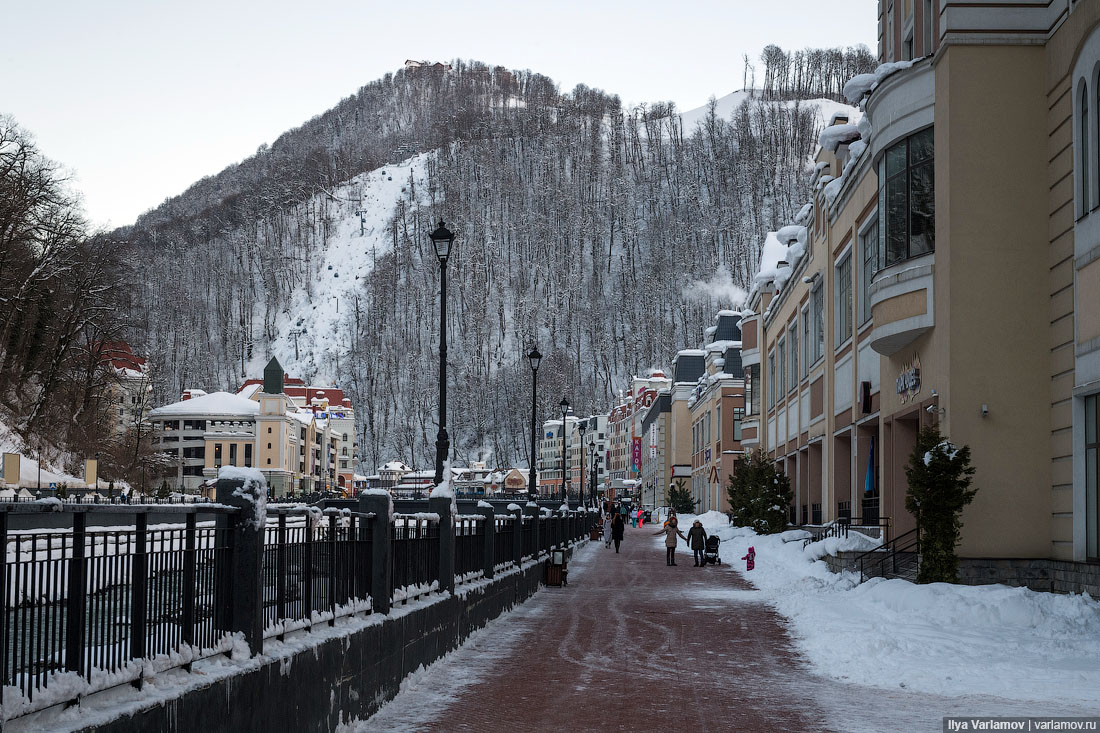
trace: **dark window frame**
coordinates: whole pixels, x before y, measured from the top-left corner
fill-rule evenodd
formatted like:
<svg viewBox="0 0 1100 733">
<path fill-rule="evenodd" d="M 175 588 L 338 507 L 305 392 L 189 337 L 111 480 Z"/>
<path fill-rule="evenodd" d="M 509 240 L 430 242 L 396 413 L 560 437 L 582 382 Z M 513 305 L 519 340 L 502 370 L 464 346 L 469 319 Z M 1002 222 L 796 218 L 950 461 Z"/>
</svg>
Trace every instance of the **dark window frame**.
<svg viewBox="0 0 1100 733">
<path fill-rule="evenodd" d="M 879 162 L 878 217 L 880 221 L 878 268 L 883 269 L 935 251 L 935 170 L 934 127 L 927 127 L 888 147 Z M 924 205 L 928 211 L 921 212 L 918 207 Z"/>
</svg>

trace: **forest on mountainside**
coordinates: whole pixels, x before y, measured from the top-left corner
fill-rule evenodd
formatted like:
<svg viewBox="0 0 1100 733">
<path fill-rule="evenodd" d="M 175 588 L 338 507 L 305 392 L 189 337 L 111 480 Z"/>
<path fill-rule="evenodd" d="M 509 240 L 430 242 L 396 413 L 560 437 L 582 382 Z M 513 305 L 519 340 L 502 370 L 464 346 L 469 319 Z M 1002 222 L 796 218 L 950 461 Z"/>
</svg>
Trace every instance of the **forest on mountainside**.
<svg viewBox="0 0 1100 733">
<path fill-rule="evenodd" d="M 441 217 L 458 233 L 455 258 L 449 266 L 450 426 L 457 459 L 526 464 L 531 375 L 521 354 L 534 341 L 546 356 L 539 374 L 543 417 L 567 394 L 579 413 L 605 409 L 630 374 L 668 365 L 677 349 L 698 345 L 716 307 L 733 305 L 713 294 L 750 283 L 764 233 L 785 223 L 808 197 L 806 172 L 823 119 L 806 95 L 839 97 L 838 76 L 872 70 L 874 58 L 862 48 L 831 51 L 840 71 L 811 84 L 794 71 L 799 54 L 768 53 L 763 58 L 767 88 L 723 120 L 712 110 L 694 130 L 682 130 L 674 105 L 663 102 L 625 110 L 618 97 L 583 85 L 563 94 L 547 76 L 456 60 L 450 69 L 401 70 L 378 80 L 237 165 L 199 182 L 116 234 L 141 254 L 130 310 L 137 348 L 152 357 L 158 400 L 175 399 L 183 388 L 225 389 L 239 385 L 250 360 L 276 338 L 276 315 L 288 309 L 295 290 L 308 289 L 331 232 L 339 185 L 358 174 L 430 150 L 427 191 L 407 191 L 392 217 L 392 251 L 380 256 L 340 334 L 311 336 L 338 340 L 340 386 L 350 393 L 358 413 L 360 457 L 366 471 L 394 457 L 413 465 L 431 465 L 437 426 L 438 267 L 426 235 Z"/>
<path fill-rule="evenodd" d="M 120 377 L 104 357 L 111 343 L 129 335 L 129 246 L 119 239 L 90 231 L 82 212 L 80 199 L 62 166 L 42 155 L 31 134 L 9 116 L 0 115 L 0 305 L 0 424 L 5 450 L 22 447 L 63 470 L 79 470 L 79 461 L 100 453 L 108 476 L 132 479 L 141 456 L 149 450 L 147 435 L 116 436 L 113 427 L 118 419 L 118 405 L 111 394 Z"/>
</svg>

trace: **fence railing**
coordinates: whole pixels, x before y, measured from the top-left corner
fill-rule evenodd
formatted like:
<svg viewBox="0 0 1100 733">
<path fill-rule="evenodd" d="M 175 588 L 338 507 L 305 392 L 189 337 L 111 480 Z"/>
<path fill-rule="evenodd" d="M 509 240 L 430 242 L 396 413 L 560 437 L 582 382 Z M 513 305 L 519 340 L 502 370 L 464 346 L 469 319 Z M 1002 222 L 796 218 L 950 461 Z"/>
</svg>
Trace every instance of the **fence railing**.
<svg viewBox="0 0 1100 733">
<path fill-rule="evenodd" d="M 5 549 L 0 577 L 0 703 L 8 719 L 120 684 L 141 685 L 151 674 L 240 648 L 239 638 L 253 654 L 262 652 L 264 640 L 357 613 L 388 613 L 392 603 L 404 603 L 523 561 L 584 538 L 596 519 L 586 512 L 561 512 L 553 517 L 533 516 L 536 507 L 497 516 L 487 504 L 478 515 L 453 515 L 450 501 L 431 499 L 433 512 L 409 515 L 392 514 L 390 497 L 381 492 L 361 496 L 357 510 L 265 503 L 261 495 L 240 494 L 241 481 L 219 483 L 218 495 L 226 501 L 179 504 L 75 504 L 49 499 L 38 502 L 0 502 L 0 541 Z M 9 515 L 55 513 L 72 520 L 70 528 L 26 531 L 9 530 Z M 112 513 L 121 526 L 89 528 L 88 517 Z M 151 525 L 150 513 L 162 522 L 167 515 L 172 521 Z"/>
</svg>

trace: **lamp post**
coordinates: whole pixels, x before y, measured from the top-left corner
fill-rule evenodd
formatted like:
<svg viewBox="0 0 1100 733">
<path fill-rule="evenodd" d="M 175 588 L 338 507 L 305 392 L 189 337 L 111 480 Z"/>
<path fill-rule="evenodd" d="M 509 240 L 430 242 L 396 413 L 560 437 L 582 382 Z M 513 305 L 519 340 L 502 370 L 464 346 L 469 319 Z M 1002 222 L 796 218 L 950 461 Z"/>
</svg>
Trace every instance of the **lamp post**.
<svg viewBox="0 0 1100 733">
<path fill-rule="evenodd" d="M 584 444 L 584 435 L 587 429 L 587 419 L 579 421 L 578 426 L 580 441 L 579 451 L 580 461 L 580 466 L 578 486 L 578 496 L 579 504 L 583 504 L 583 498 L 585 482 L 584 465 L 584 455 L 585 451 Z"/>
<path fill-rule="evenodd" d="M 436 460 L 434 482 L 437 486 L 443 482 L 443 466 L 449 452 L 449 438 L 446 427 L 446 364 L 447 352 L 446 329 L 446 265 L 449 258 L 455 235 L 444 226 L 444 221 L 440 220 L 438 228 L 429 235 L 440 263 L 441 282 L 440 311 L 440 357 L 439 378 L 440 388 L 439 411 L 439 427 L 436 444 Z"/>
<path fill-rule="evenodd" d="M 532 371 L 532 403 L 531 426 L 531 460 L 529 472 L 528 492 L 529 498 L 534 499 L 537 493 L 537 468 L 536 445 L 537 415 L 537 401 L 536 397 L 537 387 L 537 371 L 543 356 L 534 345 L 527 355 Z"/>
<path fill-rule="evenodd" d="M 568 481 L 566 475 L 568 464 L 566 449 L 568 437 L 566 429 L 566 420 L 570 404 L 567 398 L 563 397 L 560 405 L 562 416 L 562 483 L 561 487 L 562 493 L 562 499 L 564 503 L 567 493 Z"/>
</svg>

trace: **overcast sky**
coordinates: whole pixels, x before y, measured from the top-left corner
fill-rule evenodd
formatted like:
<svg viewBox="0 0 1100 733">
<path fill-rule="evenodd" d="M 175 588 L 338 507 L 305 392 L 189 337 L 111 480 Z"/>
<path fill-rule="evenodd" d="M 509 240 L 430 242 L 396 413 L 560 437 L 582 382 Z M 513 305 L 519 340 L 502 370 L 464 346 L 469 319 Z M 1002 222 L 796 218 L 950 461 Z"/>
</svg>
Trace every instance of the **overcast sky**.
<svg viewBox="0 0 1100 733">
<path fill-rule="evenodd" d="M 875 0 L 846 0 L 841 4 L 807 0 L 680 2 L 637 0 L 526 2 L 522 0 L 380 2 L 190 0 L 174 4 L 137 0 L 57 1 L 9 0 L 2 14 L 7 31 L 0 47 L 0 114 L 9 113 L 35 136 L 43 153 L 73 170 L 89 216 L 96 225 L 122 226 L 194 182 L 252 154 L 258 146 L 328 108 L 363 85 L 401 67 L 406 58 L 441 60 L 464 58 L 546 74 L 567 91 L 580 82 L 618 95 L 626 102 L 672 100 L 684 111 L 741 88 L 744 52 L 755 58 L 768 42 L 790 49 L 864 44 L 875 51 Z"/>
</svg>

